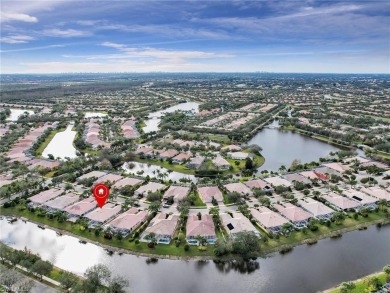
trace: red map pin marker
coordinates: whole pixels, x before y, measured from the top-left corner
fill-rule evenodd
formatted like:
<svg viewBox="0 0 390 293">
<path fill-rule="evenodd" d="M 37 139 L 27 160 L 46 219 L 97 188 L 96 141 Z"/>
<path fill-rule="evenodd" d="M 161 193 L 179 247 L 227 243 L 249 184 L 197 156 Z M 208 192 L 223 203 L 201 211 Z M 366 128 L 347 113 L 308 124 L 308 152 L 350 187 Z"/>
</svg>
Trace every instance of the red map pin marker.
<svg viewBox="0 0 390 293">
<path fill-rule="evenodd" d="M 109 195 L 109 188 L 107 185 L 103 184 L 98 184 L 94 187 L 93 192 L 94 196 L 100 208 L 102 208 L 104 205 Z"/>
</svg>

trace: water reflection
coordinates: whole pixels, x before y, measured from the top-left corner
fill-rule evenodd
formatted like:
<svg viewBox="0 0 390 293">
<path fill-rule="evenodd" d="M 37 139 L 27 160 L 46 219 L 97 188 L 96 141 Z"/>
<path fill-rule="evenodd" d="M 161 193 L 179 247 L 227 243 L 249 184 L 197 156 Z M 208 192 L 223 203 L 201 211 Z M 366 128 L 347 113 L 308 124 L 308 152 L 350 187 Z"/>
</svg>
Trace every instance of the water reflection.
<svg viewBox="0 0 390 293">
<path fill-rule="evenodd" d="M 193 175 L 185 174 L 174 171 L 169 170 L 165 168 L 155 165 L 148 164 L 136 162 L 129 162 L 123 164 L 122 168 L 126 173 L 144 177 L 148 176 L 152 178 L 162 179 L 162 178 L 174 181 L 180 181 L 180 179 L 186 179 L 195 183 L 199 180 Z"/>
<path fill-rule="evenodd" d="M 258 261 L 219 261 L 215 260 L 214 262 L 217 270 L 222 273 L 226 274 L 231 272 L 232 271 L 238 272 L 241 274 L 250 274 L 254 272 L 259 269 L 260 269 L 260 262 Z"/>
<path fill-rule="evenodd" d="M 26 247 L 35 253 L 39 253 L 43 259 L 51 261 L 57 267 L 82 275 L 88 267 L 99 263 L 107 265 L 114 275 L 123 275 L 130 283 L 130 292 L 157 292 L 161 293 L 192 292 L 261 292 L 274 293 L 287 292 L 291 293 L 312 292 L 329 288 L 343 281 L 354 279 L 381 270 L 386 264 L 390 263 L 390 225 L 381 228 L 371 227 L 366 230 L 347 233 L 337 240 L 329 239 L 320 240 L 317 244 L 312 246 L 304 245 L 296 247 L 293 251 L 285 255 L 277 254 L 245 263 L 236 262 L 190 261 L 184 261 L 148 258 L 126 254 L 120 255 L 116 253 L 109 257 L 104 249 L 91 243 L 83 244 L 79 243 L 77 238 L 65 235 L 59 236 L 50 229 L 40 230 L 36 224 L 19 222 L 10 225 L 5 219 L 0 221 L 0 241 L 18 249 L 22 249 Z"/>
</svg>

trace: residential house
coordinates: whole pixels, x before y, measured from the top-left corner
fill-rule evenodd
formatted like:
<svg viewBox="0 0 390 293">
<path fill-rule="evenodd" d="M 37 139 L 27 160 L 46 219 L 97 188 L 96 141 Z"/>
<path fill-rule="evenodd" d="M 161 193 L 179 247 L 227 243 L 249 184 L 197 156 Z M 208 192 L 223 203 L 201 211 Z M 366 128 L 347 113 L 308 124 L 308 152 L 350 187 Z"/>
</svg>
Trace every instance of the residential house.
<svg viewBox="0 0 390 293">
<path fill-rule="evenodd" d="M 215 232 L 215 228 L 212 216 L 208 214 L 202 214 L 200 220 L 197 215 L 190 215 L 188 218 L 186 228 L 186 233 L 187 243 L 191 245 L 199 245 L 198 236 L 202 237 L 206 239 L 209 244 L 215 244 L 217 237 Z"/>
</svg>

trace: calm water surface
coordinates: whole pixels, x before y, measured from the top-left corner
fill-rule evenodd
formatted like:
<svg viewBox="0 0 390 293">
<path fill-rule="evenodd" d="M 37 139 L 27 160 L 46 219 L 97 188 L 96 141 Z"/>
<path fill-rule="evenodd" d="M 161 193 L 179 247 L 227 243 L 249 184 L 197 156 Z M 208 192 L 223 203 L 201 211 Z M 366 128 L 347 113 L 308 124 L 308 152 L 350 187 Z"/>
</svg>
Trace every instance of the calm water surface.
<svg viewBox="0 0 390 293">
<path fill-rule="evenodd" d="M 17 121 L 19 117 L 20 116 L 24 114 L 26 111 L 29 115 L 33 115 L 34 113 L 35 112 L 31 110 L 19 109 L 10 109 L 10 116 L 5 120 L 8 121 Z"/>
<path fill-rule="evenodd" d="M 158 131 L 159 127 L 158 126 L 164 113 L 169 113 L 174 112 L 178 110 L 185 111 L 191 111 L 194 113 L 198 113 L 199 111 L 199 104 L 195 102 L 185 102 L 187 103 L 182 103 L 168 108 L 166 109 L 150 113 L 149 113 L 148 117 L 149 119 L 144 121 L 146 125 L 143 129 L 144 132 L 147 133 L 154 131 Z"/>
<path fill-rule="evenodd" d="M 166 179 L 174 181 L 178 181 L 183 178 L 186 178 L 190 180 L 195 183 L 199 180 L 194 175 L 186 174 L 174 171 L 170 171 L 166 168 L 155 165 L 149 165 L 144 163 L 134 162 L 130 162 L 135 166 L 132 168 L 129 167 L 129 163 L 124 163 L 123 167 L 121 168 L 129 174 L 131 174 L 145 177 L 148 175 L 152 178 L 156 178 L 161 179 L 161 177 L 159 177 L 159 172 L 160 174 L 164 174 L 167 176 L 163 178 Z M 142 172 L 143 170 L 143 173 L 138 173 L 137 175 L 137 172 Z"/>
<path fill-rule="evenodd" d="M 282 164 L 288 169 L 294 159 L 298 159 L 303 163 L 307 163 L 313 161 L 317 161 L 321 157 L 326 157 L 331 152 L 339 151 L 340 148 L 330 144 L 290 131 L 282 131 L 278 129 L 279 125 L 277 121 L 274 121 L 269 127 L 261 130 L 247 143 L 250 144 L 257 144 L 263 149 L 262 154 L 265 158 L 265 163 L 257 170 L 277 171 Z"/>
<path fill-rule="evenodd" d="M 129 292 L 157 292 L 162 293 L 203 292 L 222 293 L 239 292 L 294 293 L 313 292 L 331 287 L 343 281 L 355 279 L 380 270 L 386 265 L 390 263 L 390 226 L 380 228 L 372 227 L 364 231 L 356 231 L 345 234 L 340 239 L 325 239 L 312 246 L 305 245 L 297 247 L 291 252 L 284 255 L 276 254 L 270 257 L 258 259 L 258 268 L 249 270 L 244 267 L 228 265 L 220 266 L 211 261 L 204 262 L 190 261 L 160 260 L 150 263 L 147 258 L 124 254 L 108 256 L 102 248 L 92 244 L 81 245 L 76 238 L 68 236 L 57 236 L 55 232 L 49 229 L 41 230 L 34 224 L 19 221 L 11 225 L 3 219 L 0 223 L 0 241 L 18 249 L 28 248 L 63 269 L 82 275 L 87 268 L 98 263 L 106 264 L 115 274 L 120 274 L 129 280 L 130 284 Z"/>
<path fill-rule="evenodd" d="M 73 158 L 77 157 L 75 148 L 73 145 L 73 141 L 77 133 L 76 131 L 72 131 L 73 125 L 68 125 L 65 131 L 57 133 L 56 134 L 47 146 L 42 153 L 42 157 L 48 158 L 48 155 L 51 154 L 56 158 L 66 159 L 66 157 Z"/>
</svg>

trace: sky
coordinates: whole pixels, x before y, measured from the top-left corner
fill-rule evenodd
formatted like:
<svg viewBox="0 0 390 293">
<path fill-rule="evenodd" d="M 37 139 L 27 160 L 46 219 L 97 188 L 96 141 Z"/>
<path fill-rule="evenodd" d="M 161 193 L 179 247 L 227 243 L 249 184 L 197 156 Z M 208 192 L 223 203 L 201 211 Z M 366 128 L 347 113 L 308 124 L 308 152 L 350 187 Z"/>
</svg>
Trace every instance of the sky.
<svg viewBox="0 0 390 293">
<path fill-rule="evenodd" d="M 255 72 L 259 71 L 274 72 L 339 73 L 390 73 L 390 1 L 338 1 L 294 0 L 274 1 L 270 0 L 246 1 L 235 0 L 227 1 L 210 0 L 206 1 L 170 1 L 90 0 L 86 1 L 60 0 L 33 1 L 1 0 L 1 32 L 0 65 L 1 73 L 65 73 L 88 72 Z"/>
</svg>

